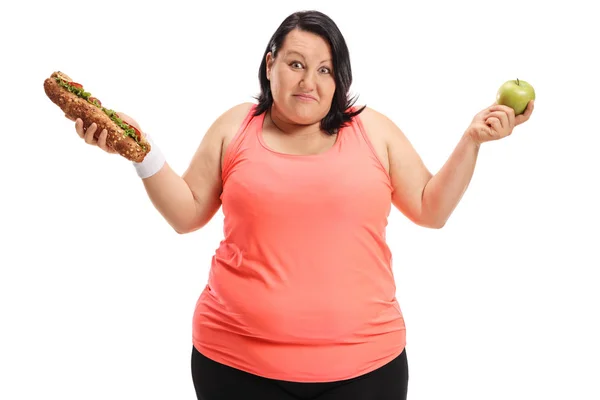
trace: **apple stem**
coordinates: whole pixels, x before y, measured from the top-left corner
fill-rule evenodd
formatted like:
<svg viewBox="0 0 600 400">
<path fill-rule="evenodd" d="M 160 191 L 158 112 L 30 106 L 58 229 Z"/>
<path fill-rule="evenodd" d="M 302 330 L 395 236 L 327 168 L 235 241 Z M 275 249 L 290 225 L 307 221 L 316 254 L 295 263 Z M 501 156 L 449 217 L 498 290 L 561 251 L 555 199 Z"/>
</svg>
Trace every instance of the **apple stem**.
<svg viewBox="0 0 600 400">
<path fill-rule="evenodd" d="M 517 85 L 520 85 L 519 80 L 517 77 Z"/>
</svg>

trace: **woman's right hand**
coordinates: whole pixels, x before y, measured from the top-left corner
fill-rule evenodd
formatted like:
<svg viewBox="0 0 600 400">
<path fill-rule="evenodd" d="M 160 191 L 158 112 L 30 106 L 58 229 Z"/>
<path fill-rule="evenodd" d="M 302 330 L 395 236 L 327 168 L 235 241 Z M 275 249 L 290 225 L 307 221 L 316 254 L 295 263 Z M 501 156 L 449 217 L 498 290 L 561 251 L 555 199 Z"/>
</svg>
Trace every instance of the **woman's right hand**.
<svg viewBox="0 0 600 400">
<path fill-rule="evenodd" d="M 93 122 L 87 129 L 83 127 L 83 121 L 79 118 L 75 119 L 75 120 L 66 115 L 64 116 L 76 122 L 75 126 L 77 134 L 88 144 L 97 146 L 101 149 L 108 153 L 113 154 L 118 153 L 113 148 L 107 145 L 106 141 L 108 133 L 105 128 L 96 138 L 95 134 L 97 130 L 97 125 Z M 115 113 L 126 123 L 137 128 L 144 137 L 145 135 L 137 122 L 132 118 L 126 114 L 119 112 Z"/>
</svg>

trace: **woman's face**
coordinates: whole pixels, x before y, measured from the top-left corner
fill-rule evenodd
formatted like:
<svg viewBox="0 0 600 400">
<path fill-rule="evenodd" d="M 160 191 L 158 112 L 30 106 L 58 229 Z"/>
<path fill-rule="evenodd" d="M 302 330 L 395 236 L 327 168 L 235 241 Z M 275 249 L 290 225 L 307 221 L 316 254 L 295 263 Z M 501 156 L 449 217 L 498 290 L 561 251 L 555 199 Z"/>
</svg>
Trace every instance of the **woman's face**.
<svg viewBox="0 0 600 400">
<path fill-rule="evenodd" d="M 322 38 L 315 34 L 295 29 L 288 33 L 281 48 L 274 60 L 271 53 L 267 53 L 267 78 L 269 79 L 275 107 L 277 112 L 292 123 L 304 125 L 317 123 L 326 116 L 330 109 L 335 89 L 335 81 L 333 73 L 333 66 L 329 44 Z"/>
</svg>

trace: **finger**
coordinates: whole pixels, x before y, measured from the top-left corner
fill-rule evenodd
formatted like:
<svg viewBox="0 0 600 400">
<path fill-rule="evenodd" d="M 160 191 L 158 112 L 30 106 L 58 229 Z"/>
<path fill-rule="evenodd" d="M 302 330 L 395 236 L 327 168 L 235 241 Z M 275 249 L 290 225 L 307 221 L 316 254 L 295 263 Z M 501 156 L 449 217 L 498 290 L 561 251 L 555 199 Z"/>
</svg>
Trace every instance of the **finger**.
<svg viewBox="0 0 600 400">
<path fill-rule="evenodd" d="M 490 139 L 493 138 L 493 130 L 489 124 L 485 123 L 480 123 L 475 126 L 475 131 L 478 137 L 479 138 L 480 138 L 482 142 Z"/>
<path fill-rule="evenodd" d="M 486 120 L 486 124 L 490 126 L 492 129 L 492 134 L 497 134 L 502 131 L 502 125 L 500 120 L 496 117 L 491 117 Z"/>
<path fill-rule="evenodd" d="M 106 129 L 103 129 L 98 138 L 98 139 L 97 143 L 98 147 L 107 152 L 109 152 L 109 149 L 106 142 L 108 133 Z"/>
<path fill-rule="evenodd" d="M 507 120 L 509 128 L 512 129 L 515 125 L 515 118 L 516 118 L 514 109 L 511 107 L 505 106 L 501 106 L 507 117 Z"/>
<path fill-rule="evenodd" d="M 77 134 L 82 138 L 84 138 L 84 134 L 85 134 L 83 127 L 83 121 L 79 118 L 77 118 L 75 122 L 75 126 Z"/>
<path fill-rule="evenodd" d="M 486 123 L 489 118 L 497 118 L 501 125 L 501 128 L 505 130 L 511 130 L 511 128 L 509 124 L 509 118 L 507 114 L 504 110 L 500 111 L 494 111 L 489 114 L 489 115 L 486 119 Z"/>
<path fill-rule="evenodd" d="M 96 131 L 97 127 L 96 123 L 92 123 L 86 130 L 84 139 L 86 143 L 93 145 L 96 142 L 94 138 L 94 134 Z"/>
<path fill-rule="evenodd" d="M 530 117 L 534 109 L 534 100 L 531 100 L 528 104 L 523 114 L 517 116 L 515 121 L 516 125 L 522 124 L 523 123 L 527 121 Z"/>
<path fill-rule="evenodd" d="M 514 109 L 513 109 L 509 107 L 509 109 L 507 112 L 511 129 L 515 127 L 513 126 L 516 126 L 516 117 Z"/>
<path fill-rule="evenodd" d="M 497 111 L 503 110 L 506 106 L 500 105 L 498 103 L 494 102 L 494 103 L 479 112 L 478 115 L 480 118 L 484 120 L 489 117 L 489 116 L 492 112 Z"/>
<path fill-rule="evenodd" d="M 108 130 L 104 129 L 99 136 L 98 141 L 98 147 L 107 152 L 113 154 L 117 153 L 117 151 L 107 144 Z"/>
<path fill-rule="evenodd" d="M 485 120 L 488 116 L 490 114 L 491 110 L 491 106 L 484 109 L 477 113 L 476 118 L 483 120 Z"/>
<path fill-rule="evenodd" d="M 506 113 L 511 123 L 514 122 L 515 114 L 514 109 L 511 107 L 497 104 L 489 108 L 491 112 L 498 111 L 502 111 Z"/>
</svg>

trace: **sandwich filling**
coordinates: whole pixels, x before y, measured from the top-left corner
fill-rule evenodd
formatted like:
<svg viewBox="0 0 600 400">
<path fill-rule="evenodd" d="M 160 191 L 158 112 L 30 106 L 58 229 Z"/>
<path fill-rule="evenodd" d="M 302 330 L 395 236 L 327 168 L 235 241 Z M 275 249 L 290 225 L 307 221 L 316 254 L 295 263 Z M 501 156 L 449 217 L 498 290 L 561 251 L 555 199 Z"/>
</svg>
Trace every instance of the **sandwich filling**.
<svg viewBox="0 0 600 400">
<path fill-rule="evenodd" d="M 118 126 L 124 130 L 124 136 L 128 136 L 134 139 L 139 146 L 146 148 L 140 143 L 141 139 L 141 134 L 138 129 L 128 124 L 120 118 L 115 111 L 106 108 L 102 106 L 100 101 L 96 98 L 91 96 L 91 93 L 85 91 L 81 84 L 67 80 L 60 76 L 55 77 L 57 84 L 70 92 L 87 101 L 100 109 Z"/>
</svg>

